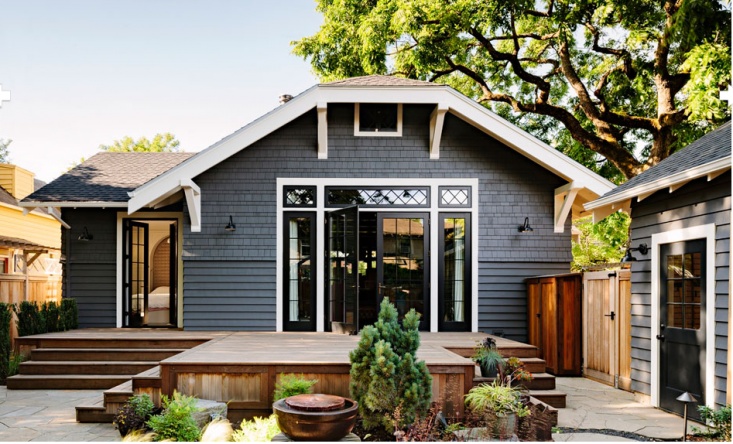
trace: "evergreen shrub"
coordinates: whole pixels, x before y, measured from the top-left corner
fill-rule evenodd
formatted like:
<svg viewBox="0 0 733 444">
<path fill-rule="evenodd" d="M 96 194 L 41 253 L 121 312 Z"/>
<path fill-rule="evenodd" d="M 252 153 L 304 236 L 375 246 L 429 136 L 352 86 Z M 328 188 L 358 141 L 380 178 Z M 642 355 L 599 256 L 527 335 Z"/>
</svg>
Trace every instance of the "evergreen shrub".
<svg viewBox="0 0 733 444">
<path fill-rule="evenodd" d="M 12 352 L 12 348 L 10 334 L 12 318 L 12 305 L 10 304 L 0 302 L 0 380 L 4 381 L 9 375 L 10 360 Z"/>
</svg>

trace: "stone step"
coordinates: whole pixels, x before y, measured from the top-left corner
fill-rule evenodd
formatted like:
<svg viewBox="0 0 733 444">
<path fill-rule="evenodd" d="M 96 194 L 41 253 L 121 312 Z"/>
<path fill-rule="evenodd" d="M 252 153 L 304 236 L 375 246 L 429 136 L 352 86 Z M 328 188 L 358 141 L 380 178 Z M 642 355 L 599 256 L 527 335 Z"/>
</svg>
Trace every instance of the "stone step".
<svg viewBox="0 0 733 444">
<path fill-rule="evenodd" d="M 118 349 L 109 348 L 38 348 L 31 351 L 31 361 L 153 361 L 157 364 L 160 361 L 187 350 L 182 348 L 145 349 L 137 348 Z"/>
<path fill-rule="evenodd" d="M 126 375 L 137 374 L 153 367 L 158 364 L 147 361 L 132 362 L 122 361 L 43 361 L 29 361 L 20 364 L 19 373 L 23 375 Z"/>
<path fill-rule="evenodd" d="M 7 389 L 14 389 L 108 389 L 123 383 L 132 378 L 132 375 L 109 375 L 105 374 L 97 375 L 84 374 L 68 375 L 28 375 L 23 374 L 16 375 L 7 379 Z"/>
</svg>

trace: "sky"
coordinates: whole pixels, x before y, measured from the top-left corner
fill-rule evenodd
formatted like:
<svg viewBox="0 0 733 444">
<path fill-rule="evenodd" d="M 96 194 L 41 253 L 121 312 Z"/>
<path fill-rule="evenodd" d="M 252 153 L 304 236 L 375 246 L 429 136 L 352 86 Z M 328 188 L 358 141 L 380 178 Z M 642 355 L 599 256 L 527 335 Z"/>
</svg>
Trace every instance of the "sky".
<svg viewBox="0 0 733 444">
<path fill-rule="evenodd" d="M 13 139 L 9 149 L 11 162 L 35 173 L 38 179 L 49 181 L 66 171 L 72 163 L 99 152 L 99 144 L 108 144 L 125 136 L 151 138 L 157 133 L 172 132 L 180 142 L 180 148 L 189 152 L 200 151 L 277 106 L 279 94 L 298 94 L 317 82 L 308 63 L 292 54 L 290 42 L 315 33 L 323 22 L 313 0 L 199 1 L 24 0 L 20 1 L 0 0 L 0 85 L 11 92 L 11 100 L 0 107 L 0 139 Z"/>
</svg>

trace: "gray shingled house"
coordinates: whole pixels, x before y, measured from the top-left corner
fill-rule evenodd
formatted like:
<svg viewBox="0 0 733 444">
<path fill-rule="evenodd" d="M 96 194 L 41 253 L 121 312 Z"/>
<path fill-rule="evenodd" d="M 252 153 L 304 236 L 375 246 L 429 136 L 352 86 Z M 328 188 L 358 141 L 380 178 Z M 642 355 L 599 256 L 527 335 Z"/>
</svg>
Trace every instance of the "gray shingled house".
<svg viewBox="0 0 733 444">
<path fill-rule="evenodd" d="M 628 211 L 632 217 L 630 251 L 626 252 L 632 264 L 631 291 L 631 322 L 632 390 L 656 406 L 681 414 L 684 405 L 675 399 L 688 390 L 700 403 L 712 407 L 730 403 L 730 370 L 727 364 L 730 357 L 730 288 L 729 275 L 731 200 L 731 126 L 729 122 L 591 203 L 585 205 L 597 221 L 618 210 Z"/>
<path fill-rule="evenodd" d="M 64 296 L 78 299 L 82 327 L 178 326 L 188 330 L 353 331 L 375 320 L 380 300 L 388 297 L 402 312 L 414 308 L 422 314 L 423 331 L 482 331 L 526 341 L 525 277 L 569 271 L 571 259 L 571 218 L 584 213 L 582 205 L 610 192 L 614 185 L 447 86 L 385 76 L 372 76 L 316 85 L 198 154 L 100 153 L 24 199 L 23 206 L 48 208 L 72 228 L 63 231 Z"/>
</svg>

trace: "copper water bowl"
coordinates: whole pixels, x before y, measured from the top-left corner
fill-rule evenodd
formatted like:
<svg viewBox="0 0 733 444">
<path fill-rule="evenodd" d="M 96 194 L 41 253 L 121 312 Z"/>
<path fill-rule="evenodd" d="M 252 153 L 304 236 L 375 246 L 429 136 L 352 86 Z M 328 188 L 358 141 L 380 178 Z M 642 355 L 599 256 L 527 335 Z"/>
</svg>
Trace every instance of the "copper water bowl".
<svg viewBox="0 0 733 444">
<path fill-rule="evenodd" d="M 299 395 L 279 400 L 273 403 L 273 410 L 276 415 L 278 425 L 281 431 L 291 439 L 295 441 L 338 441 L 350 433 L 355 426 L 358 409 L 358 403 L 350 399 L 325 395 Z M 294 398 L 299 398 L 300 402 L 293 402 Z M 328 402 L 323 402 L 325 398 Z"/>
</svg>

